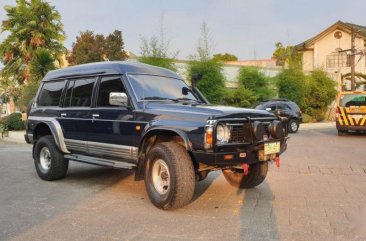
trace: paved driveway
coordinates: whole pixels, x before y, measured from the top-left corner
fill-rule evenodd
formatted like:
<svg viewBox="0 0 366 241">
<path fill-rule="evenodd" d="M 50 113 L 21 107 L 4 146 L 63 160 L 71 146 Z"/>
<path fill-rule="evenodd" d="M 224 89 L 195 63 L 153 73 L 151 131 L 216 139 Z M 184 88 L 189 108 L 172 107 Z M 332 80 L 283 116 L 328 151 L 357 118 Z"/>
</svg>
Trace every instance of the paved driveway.
<svg viewBox="0 0 366 241">
<path fill-rule="evenodd" d="M 206 180 L 197 184 L 193 202 L 185 208 L 173 211 L 162 211 L 155 208 L 148 199 L 143 182 L 133 182 L 133 172 L 122 170 L 116 170 L 71 162 L 68 174 L 65 179 L 53 182 L 46 182 L 39 179 L 36 174 L 31 157 L 31 147 L 27 145 L 16 145 L 0 143 L 0 240 L 184 240 L 359 240 L 366 240 L 366 135 L 337 137 L 335 129 L 302 130 L 297 134 L 291 135 L 288 150 L 281 158 L 282 166 L 278 170 L 275 165 L 271 165 L 266 181 L 255 189 L 247 190 L 239 190 L 230 186 L 219 172 L 210 173 Z"/>
</svg>

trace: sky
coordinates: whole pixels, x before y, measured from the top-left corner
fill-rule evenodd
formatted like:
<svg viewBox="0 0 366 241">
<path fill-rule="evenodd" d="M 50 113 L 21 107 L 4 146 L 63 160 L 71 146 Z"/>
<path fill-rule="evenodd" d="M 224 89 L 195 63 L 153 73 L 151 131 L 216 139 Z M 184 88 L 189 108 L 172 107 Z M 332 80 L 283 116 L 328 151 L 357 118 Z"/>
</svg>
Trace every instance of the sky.
<svg viewBox="0 0 366 241">
<path fill-rule="evenodd" d="M 364 0 L 214 0 L 136 0 L 131 1 L 123 0 L 48 0 L 61 14 L 66 36 L 65 46 L 70 49 L 80 31 L 91 30 L 97 33 L 107 35 L 116 29 L 122 31 L 126 50 L 138 55 L 140 54 L 141 38 L 159 34 L 162 18 L 166 37 L 170 42 L 170 48 L 171 52 L 179 51 L 178 59 L 186 59 L 196 51 L 201 31 L 202 22 L 206 22 L 209 30 L 214 53 L 231 53 L 237 56 L 240 60 L 267 59 L 271 57 L 274 50 L 276 42 L 281 42 L 285 45 L 293 45 L 298 44 L 314 36 L 339 20 L 366 26 L 366 5 Z M 15 5 L 15 0 L 1 0 L 0 7 L 0 22 L 7 18 L 3 6 L 8 5 Z M 6 33 L 1 33 L 0 41 L 5 38 Z"/>
</svg>

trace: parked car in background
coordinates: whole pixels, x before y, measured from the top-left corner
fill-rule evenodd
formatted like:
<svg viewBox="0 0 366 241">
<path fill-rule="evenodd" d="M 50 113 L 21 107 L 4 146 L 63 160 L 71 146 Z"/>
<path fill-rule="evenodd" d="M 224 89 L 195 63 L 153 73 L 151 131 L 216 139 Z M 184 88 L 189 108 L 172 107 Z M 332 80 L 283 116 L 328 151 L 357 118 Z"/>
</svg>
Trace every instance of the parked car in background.
<svg viewBox="0 0 366 241">
<path fill-rule="evenodd" d="M 336 102 L 336 127 L 338 131 L 338 135 L 341 136 L 349 132 L 349 131 L 366 132 L 366 91 L 349 91 L 345 92 L 340 92 L 337 97 Z"/>
<path fill-rule="evenodd" d="M 273 99 L 264 101 L 255 107 L 255 109 L 266 110 L 273 113 L 277 111 L 281 117 L 285 117 L 288 118 L 288 129 L 290 133 L 295 133 L 298 131 L 299 127 L 302 122 L 302 113 L 300 109 L 296 103 L 287 99 L 281 99 Z"/>
</svg>

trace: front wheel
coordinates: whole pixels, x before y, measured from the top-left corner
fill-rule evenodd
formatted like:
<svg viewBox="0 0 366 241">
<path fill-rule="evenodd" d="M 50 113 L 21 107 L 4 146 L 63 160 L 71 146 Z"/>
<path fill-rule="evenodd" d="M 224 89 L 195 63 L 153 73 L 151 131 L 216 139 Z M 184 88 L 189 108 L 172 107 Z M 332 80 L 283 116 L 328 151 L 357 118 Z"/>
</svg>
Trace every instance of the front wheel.
<svg viewBox="0 0 366 241">
<path fill-rule="evenodd" d="M 68 160 L 65 160 L 62 154 L 56 145 L 56 144 L 52 135 L 42 136 L 35 144 L 34 151 L 34 162 L 36 170 L 38 175 L 41 179 L 50 181 L 63 178 L 65 177 L 68 169 Z"/>
<path fill-rule="evenodd" d="M 241 189 L 246 189 L 255 187 L 262 183 L 265 179 L 267 174 L 268 168 L 268 162 L 262 162 L 258 163 L 252 164 L 249 167 L 249 171 L 248 175 L 244 175 L 244 173 L 242 169 L 228 169 L 222 170 L 223 174 L 225 178 L 232 186 L 237 187 Z"/>
<path fill-rule="evenodd" d="M 299 122 L 297 120 L 293 119 L 291 119 L 288 124 L 288 129 L 290 133 L 296 133 L 298 131 L 299 127 Z"/>
<path fill-rule="evenodd" d="M 145 184 L 149 198 L 156 207 L 163 209 L 171 209 L 183 207 L 189 203 L 193 197 L 195 184 L 195 174 L 192 161 L 184 147 L 176 143 L 167 142 L 158 144 L 151 149 L 148 154 L 147 165 L 145 171 Z"/>
</svg>

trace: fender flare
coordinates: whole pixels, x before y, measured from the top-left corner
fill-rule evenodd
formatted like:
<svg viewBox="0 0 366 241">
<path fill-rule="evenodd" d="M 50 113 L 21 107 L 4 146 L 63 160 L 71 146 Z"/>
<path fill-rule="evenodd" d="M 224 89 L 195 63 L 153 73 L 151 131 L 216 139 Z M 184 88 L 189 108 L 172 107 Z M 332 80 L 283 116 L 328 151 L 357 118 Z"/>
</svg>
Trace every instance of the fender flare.
<svg viewBox="0 0 366 241">
<path fill-rule="evenodd" d="M 63 133 L 61 126 L 57 120 L 55 119 L 57 118 L 45 117 L 35 117 L 31 116 L 27 119 L 29 120 L 38 121 L 38 122 L 35 128 L 36 129 L 38 125 L 43 123 L 43 124 L 47 125 L 51 132 L 56 144 L 60 150 L 61 151 L 64 153 L 70 153 L 65 144 L 65 141 Z"/>
</svg>

